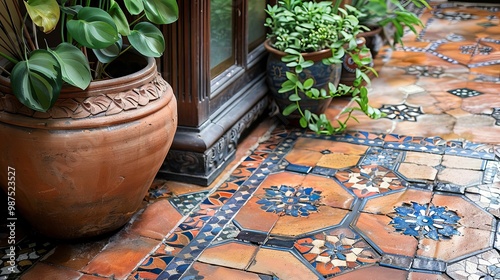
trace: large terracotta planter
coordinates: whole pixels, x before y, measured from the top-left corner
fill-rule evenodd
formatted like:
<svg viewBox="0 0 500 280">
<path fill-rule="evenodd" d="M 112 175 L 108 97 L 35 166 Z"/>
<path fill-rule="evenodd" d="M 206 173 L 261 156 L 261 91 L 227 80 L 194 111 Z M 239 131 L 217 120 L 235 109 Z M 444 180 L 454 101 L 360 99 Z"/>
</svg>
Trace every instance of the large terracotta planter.
<svg viewBox="0 0 500 280">
<path fill-rule="evenodd" d="M 290 69 L 281 59 L 286 53 L 273 48 L 269 39 L 264 42 L 264 45 L 269 54 L 266 67 L 267 81 L 272 97 L 279 109 L 280 113 L 290 104 L 289 97 L 294 92 L 282 93 L 277 93 L 281 86 L 287 79 L 286 74 Z M 342 64 L 338 64 L 326 65 L 322 63 L 322 59 L 331 57 L 332 53 L 330 49 L 326 49 L 321 51 L 303 54 L 304 59 L 313 61 L 314 65 L 304 70 L 299 76 L 303 81 L 311 77 L 314 79 L 316 88 L 321 88 L 328 89 L 328 83 L 332 83 L 336 86 L 338 85 L 342 69 Z M 300 101 L 302 110 L 306 109 L 316 114 L 320 114 L 325 112 L 332 100 L 331 98 L 319 100 L 314 100 L 307 97 L 303 94 L 299 94 L 303 100 Z M 285 117 L 292 123 L 296 123 L 300 116 L 296 111 L 289 116 Z"/>
<path fill-rule="evenodd" d="M 175 97 L 169 84 L 158 74 L 154 59 L 149 59 L 142 70 L 124 77 L 91 83 L 85 92 L 75 88 L 64 88 L 55 106 L 46 113 L 35 112 L 20 104 L 10 92 L 10 81 L 0 76 L 0 185 L 7 192 L 7 169 L 15 169 L 15 189 L 16 215 L 22 216 L 41 234 L 54 238 L 63 239 L 86 238 L 115 230 L 124 225 L 139 208 L 147 191 L 169 150 L 177 125 L 177 110 Z"/>
</svg>

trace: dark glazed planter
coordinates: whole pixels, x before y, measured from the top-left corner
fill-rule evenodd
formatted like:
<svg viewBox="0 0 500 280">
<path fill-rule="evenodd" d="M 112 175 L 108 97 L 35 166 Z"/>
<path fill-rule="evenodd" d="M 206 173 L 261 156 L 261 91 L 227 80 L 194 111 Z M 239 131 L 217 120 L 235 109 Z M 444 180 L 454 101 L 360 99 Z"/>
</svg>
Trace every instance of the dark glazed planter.
<svg viewBox="0 0 500 280">
<path fill-rule="evenodd" d="M 36 112 L 20 104 L 11 93 L 9 80 L 0 76 L 0 170 L 0 184 L 4 191 L 8 191 L 7 169 L 15 170 L 15 190 L 16 214 L 24 217 L 40 234 L 59 239 L 87 238 L 115 230 L 124 225 L 139 208 L 171 145 L 177 125 L 177 106 L 175 97 L 169 84 L 158 74 L 154 58 L 146 61 L 143 57 L 143 69 L 133 74 L 105 81 L 93 82 L 85 92 L 75 88 L 64 88 L 55 106 L 45 113 Z"/>
<path fill-rule="evenodd" d="M 291 103 L 288 98 L 294 92 L 282 93 L 278 93 L 278 91 L 286 80 L 286 72 L 291 70 L 286 64 L 281 61 L 281 58 L 287 54 L 274 48 L 270 44 L 269 39 L 264 42 L 265 49 L 269 52 L 266 69 L 267 78 L 267 82 L 270 88 L 271 94 L 279 109 L 280 113 Z M 303 53 L 304 60 L 312 60 L 314 65 L 304 70 L 299 76 L 303 81 L 311 77 L 315 80 L 315 88 L 323 88 L 328 90 L 328 83 L 331 82 L 336 86 L 338 85 L 342 69 L 342 64 L 326 65 L 322 63 L 322 59 L 330 57 L 332 54 L 330 49 L 320 51 L 311 53 Z M 318 115 L 325 112 L 332 100 L 331 98 L 319 100 L 314 100 L 307 97 L 303 94 L 299 94 L 303 99 L 300 101 L 302 109 L 307 109 Z M 284 117 L 294 124 L 301 117 L 296 111 L 289 116 Z"/>
</svg>

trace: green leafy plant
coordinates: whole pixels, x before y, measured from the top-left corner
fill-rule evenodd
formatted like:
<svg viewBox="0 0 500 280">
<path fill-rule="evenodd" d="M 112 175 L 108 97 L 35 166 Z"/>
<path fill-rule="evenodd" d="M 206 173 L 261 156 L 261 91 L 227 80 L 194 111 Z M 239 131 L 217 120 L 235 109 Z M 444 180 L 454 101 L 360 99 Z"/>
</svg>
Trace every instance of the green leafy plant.
<svg viewBox="0 0 500 280">
<path fill-rule="evenodd" d="M 44 112 L 51 108 L 57 99 L 64 83 L 83 89 L 87 88 L 91 81 L 100 79 L 109 78 L 105 68 L 128 49 L 133 49 L 142 55 L 148 57 L 161 57 L 165 48 L 164 37 L 157 25 L 174 23 L 178 17 L 178 8 L 176 0 L 126 0 L 122 1 L 106 0 L 95 1 L 85 0 L 0 0 L 0 56 L 8 60 L 14 65 L 12 69 L 1 69 L 10 77 L 13 92 L 20 102 L 31 109 Z"/>
<path fill-rule="evenodd" d="M 430 8 L 426 0 L 407 0 L 403 1 L 397 0 L 352 0 L 352 6 L 356 7 L 362 14 L 359 18 L 360 23 L 364 25 L 373 27 L 377 26 L 384 27 L 393 26 L 393 32 L 388 41 L 394 46 L 394 44 L 403 44 L 402 39 L 406 27 L 415 34 L 417 34 L 416 27 L 423 27 L 423 24 L 416 14 L 409 10 L 409 7 L 415 7 L 420 8 L 425 7 Z"/>
<path fill-rule="evenodd" d="M 277 92 L 283 94 L 293 92 L 289 97 L 291 103 L 282 111 L 283 115 L 287 116 L 296 111 L 300 114 L 300 125 L 319 134 L 331 134 L 340 132 L 346 129 L 349 119 L 358 120 L 351 114 L 355 111 L 361 111 L 371 118 L 379 118 L 384 114 L 369 105 L 368 91 L 365 85 L 370 84 L 369 71 L 376 76 L 377 72 L 371 67 L 372 59 L 364 55 L 370 51 L 366 47 L 358 48 L 357 35 L 368 28 L 359 24 L 358 17 L 363 15 L 355 8 L 346 4 L 345 9 L 339 7 L 339 3 L 333 3 L 329 1 L 320 2 L 299 0 L 280 0 L 277 5 L 272 6 L 268 5 L 266 10 L 268 17 L 265 24 L 271 30 L 268 34 L 273 47 L 287 54 L 280 59 L 291 69 L 286 74 L 286 80 Z M 332 54 L 329 58 L 322 59 L 322 63 L 328 65 L 342 63 L 342 58 L 346 55 L 350 55 L 357 66 L 355 78 L 352 85 L 339 84 L 337 86 L 330 82 L 327 88 L 316 88 L 314 78 L 300 78 L 302 72 L 313 65 L 313 61 L 304 59 L 303 53 L 317 51 L 330 49 Z M 342 113 L 346 117 L 342 120 L 337 120 L 338 126 L 333 126 L 324 113 L 318 115 L 306 109 L 302 109 L 300 101 L 304 98 L 320 100 L 339 96 L 350 96 L 358 106 L 346 108 Z"/>
</svg>

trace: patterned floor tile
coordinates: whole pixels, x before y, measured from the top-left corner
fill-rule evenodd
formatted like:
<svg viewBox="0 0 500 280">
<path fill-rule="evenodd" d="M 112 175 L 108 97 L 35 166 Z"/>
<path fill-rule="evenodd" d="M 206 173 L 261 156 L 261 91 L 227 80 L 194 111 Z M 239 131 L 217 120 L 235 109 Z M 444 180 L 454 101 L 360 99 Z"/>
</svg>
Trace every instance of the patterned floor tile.
<svg viewBox="0 0 500 280">
<path fill-rule="evenodd" d="M 462 261 L 457 262 L 448 266 L 447 270 L 447 274 L 456 279 L 500 279 L 500 254 L 496 250 L 491 250 L 484 253 L 474 256 L 468 258 Z"/>
</svg>

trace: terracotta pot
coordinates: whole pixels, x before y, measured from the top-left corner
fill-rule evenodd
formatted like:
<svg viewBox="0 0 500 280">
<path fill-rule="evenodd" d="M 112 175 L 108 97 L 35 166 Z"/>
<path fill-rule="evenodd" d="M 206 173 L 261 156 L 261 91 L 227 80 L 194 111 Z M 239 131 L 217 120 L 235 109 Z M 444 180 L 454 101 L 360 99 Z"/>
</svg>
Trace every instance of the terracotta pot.
<svg viewBox="0 0 500 280">
<path fill-rule="evenodd" d="M 0 171 L 0 186 L 8 191 L 7 169 L 15 170 L 15 190 L 16 214 L 22 216 L 40 233 L 49 237 L 61 239 L 87 238 L 115 230 L 124 225 L 139 208 L 147 191 L 169 150 L 177 125 L 177 109 L 175 97 L 170 86 L 158 73 L 154 59 L 149 59 L 141 71 L 122 77 L 93 83 L 84 91 L 70 87 L 64 88 L 55 106 L 45 113 L 36 112 L 20 104 L 11 93 L 9 79 L 0 77 Z"/>
<path fill-rule="evenodd" d="M 373 58 L 376 58 L 380 50 L 383 45 L 383 40 L 381 35 L 382 27 L 378 26 L 374 27 L 370 27 L 370 31 L 363 32 L 358 35 L 358 37 L 363 37 L 365 40 L 366 47 L 370 49 L 371 54 Z"/>
<path fill-rule="evenodd" d="M 354 62 L 351 55 L 347 54 L 343 56 L 342 70 L 342 74 L 340 79 L 340 83 L 347 85 L 352 86 L 356 76 L 356 70 L 358 67 Z M 356 38 L 357 48 L 360 49 L 365 46 L 365 38 L 361 37 Z M 370 52 L 365 55 L 360 55 L 358 51 L 359 59 L 368 58 L 373 59 Z M 371 71 L 367 71 L 366 74 L 372 78 L 373 76 Z M 368 66 L 373 67 L 373 60 L 372 63 Z M 365 84 L 367 82 L 362 82 Z"/>
<path fill-rule="evenodd" d="M 291 71 L 289 67 L 280 59 L 287 54 L 272 47 L 269 39 L 264 42 L 265 49 L 269 52 L 266 69 L 267 78 L 267 82 L 270 88 L 271 94 L 279 109 L 280 113 L 291 103 L 288 98 L 294 92 L 282 93 L 277 93 L 283 83 L 287 80 L 286 76 L 286 72 Z M 342 65 L 338 64 L 326 65 L 322 63 L 322 59 L 331 57 L 332 53 L 330 49 L 303 54 L 304 59 L 313 61 L 314 65 L 309 67 L 299 74 L 299 78 L 303 81 L 309 78 L 313 78 L 315 83 L 314 87 L 319 89 L 323 88 L 327 90 L 330 82 L 337 86 L 341 75 Z M 331 98 L 319 100 L 314 100 L 307 97 L 303 94 L 299 94 L 303 99 L 300 101 L 302 109 L 307 109 L 318 115 L 325 112 L 332 100 Z M 300 117 L 299 113 L 295 112 L 285 118 L 295 124 Z"/>
</svg>

